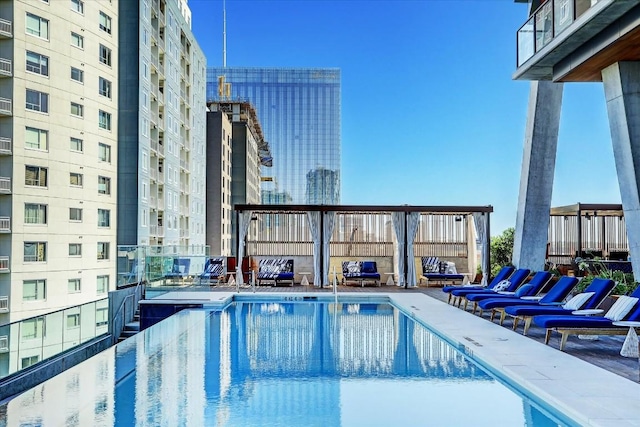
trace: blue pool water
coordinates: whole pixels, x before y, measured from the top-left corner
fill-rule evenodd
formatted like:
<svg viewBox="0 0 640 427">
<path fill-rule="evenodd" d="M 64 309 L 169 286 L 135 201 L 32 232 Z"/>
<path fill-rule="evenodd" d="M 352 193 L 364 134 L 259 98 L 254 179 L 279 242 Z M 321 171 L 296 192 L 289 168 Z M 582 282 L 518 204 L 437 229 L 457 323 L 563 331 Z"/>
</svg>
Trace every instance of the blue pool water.
<svg viewBox="0 0 640 427">
<path fill-rule="evenodd" d="M 565 425 L 531 400 L 501 383 L 448 343 L 389 304 L 361 304 L 271 301 L 267 302 L 234 302 L 222 310 L 185 310 L 0 406 L 0 426 L 72 425 L 147 426 L 443 426 L 492 425 L 540 427 Z"/>
</svg>

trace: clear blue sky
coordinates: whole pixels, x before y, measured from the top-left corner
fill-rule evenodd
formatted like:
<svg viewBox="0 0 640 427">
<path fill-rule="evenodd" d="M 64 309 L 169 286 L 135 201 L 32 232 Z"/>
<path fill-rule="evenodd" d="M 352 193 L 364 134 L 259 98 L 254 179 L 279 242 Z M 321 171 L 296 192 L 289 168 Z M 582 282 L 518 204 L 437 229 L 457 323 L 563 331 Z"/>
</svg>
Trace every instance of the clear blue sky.
<svg viewBox="0 0 640 427">
<path fill-rule="evenodd" d="M 529 82 L 512 81 L 511 76 L 515 69 L 515 34 L 527 18 L 527 5 L 507 0 L 289 0 L 227 0 L 227 66 L 284 67 L 339 67 L 342 73 L 342 204 L 493 205 L 492 235 L 498 234 L 515 223 L 529 88 Z M 574 83 L 565 84 L 552 207 L 579 203 L 620 203 L 619 195 L 602 83 Z M 193 31 L 211 66 L 222 66 L 222 0 L 188 0 L 193 16 Z"/>
</svg>

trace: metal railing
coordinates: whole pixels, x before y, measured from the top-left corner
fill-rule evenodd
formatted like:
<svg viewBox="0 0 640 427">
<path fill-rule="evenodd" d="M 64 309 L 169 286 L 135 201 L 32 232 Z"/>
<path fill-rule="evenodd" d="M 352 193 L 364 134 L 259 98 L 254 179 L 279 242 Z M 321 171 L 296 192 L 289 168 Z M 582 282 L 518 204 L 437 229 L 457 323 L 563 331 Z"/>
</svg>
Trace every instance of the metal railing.
<svg viewBox="0 0 640 427">
<path fill-rule="evenodd" d="M 11 192 L 11 178 L 9 177 L 0 177 L 0 193 L 10 194 Z"/>
<path fill-rule="evenodd" d="M 10 227 L 11 221 L 10 217 L 0 217 L 0 232 L 10 232 L 11 230 L 11 225 Z"/>
<path fill-rule="evenodd" d="M 0 114 L 11 115 L 12 113 L 12 100 L 7 98 L 0 98 Z"/>
<path fill-rule="evenodd" d="M 4 19 L 0 19 L 0 36 L 8 37 L 12 37 L 12 22 L 8 20 Z"/>
<path fill-rule="evenodd" d="M 0 256 L 0 272 L 8 272 L 9 270 L 10 262 L 10 258 L 7 256 Z"/>
<path fill-rule="evenodd" d="M 0 75 L 11 76 L 12 74 L 12 61 L 9 59 L 4 58 L 0 58 Z"/>
<path fill-rule="evenodd" d="M 12 155 L 12 139 L 8 137 L 0 137 L 0 154 Z"/>
<path fill-rule="evenodd" d="M 43 315 L 21 320 L 0 326 L 0 340 L 5 344 L 0 352 L 8 353 L 7 362 L 0 374 L 0 378 L 6 377 L 36 364 L 56 356 L 63 352 L 108 333 L 108 298 L 68 308 Z"/>
</svg>

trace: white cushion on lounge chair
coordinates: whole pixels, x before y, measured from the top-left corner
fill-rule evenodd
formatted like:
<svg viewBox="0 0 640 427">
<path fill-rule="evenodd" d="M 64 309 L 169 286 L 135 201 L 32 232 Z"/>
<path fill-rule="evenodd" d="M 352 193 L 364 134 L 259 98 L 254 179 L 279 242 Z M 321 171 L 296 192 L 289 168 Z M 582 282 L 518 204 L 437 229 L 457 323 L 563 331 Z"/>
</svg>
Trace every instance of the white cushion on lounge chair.
<svg viewBox="0 0 640 427">
<path fill-rule="evenodd" d="M 492 290 L 496 292 L 500 292 L 506 290 L 511 284 L 512 283 L 508 280 L 502 280 L 493 287 Z"/>
<path fill-rule="evenodd" d="M 586 293 L 581 293 L 574 296 L 562 306 L 564 309 L 573 311 L 578 310 L 596 293 L 594 292 L 584 292 Z"/>
<path fill-rule="evenodd" d="M 620 296 L 607 312 L 604 317 L 613 321 L 621 321 L 631 310 L 635 306 L 638 301 L 638 298 L 627 296 Z"/>
</svg>

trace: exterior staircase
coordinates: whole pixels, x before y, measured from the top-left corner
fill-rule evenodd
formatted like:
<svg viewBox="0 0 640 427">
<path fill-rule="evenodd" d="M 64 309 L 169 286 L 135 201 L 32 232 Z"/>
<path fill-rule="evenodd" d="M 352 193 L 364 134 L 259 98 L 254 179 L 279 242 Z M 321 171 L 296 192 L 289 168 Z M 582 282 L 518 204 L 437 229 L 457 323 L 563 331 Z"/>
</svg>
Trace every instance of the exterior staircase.
<svg viewBox="0 0 640 427">
<path fill-rule="evenodd" d="M 118 343 L 124 340 L 137 334 L 140 330 L 140 312 L 138 307 L 134 315 L 133 321 L 126 324 L 122 332 L 118 338 Z"/>
</svg>

